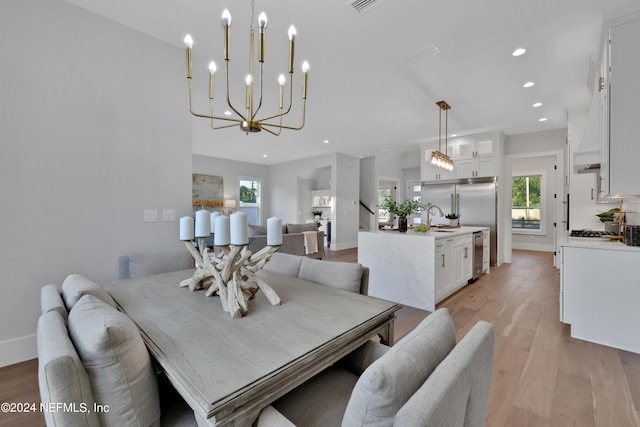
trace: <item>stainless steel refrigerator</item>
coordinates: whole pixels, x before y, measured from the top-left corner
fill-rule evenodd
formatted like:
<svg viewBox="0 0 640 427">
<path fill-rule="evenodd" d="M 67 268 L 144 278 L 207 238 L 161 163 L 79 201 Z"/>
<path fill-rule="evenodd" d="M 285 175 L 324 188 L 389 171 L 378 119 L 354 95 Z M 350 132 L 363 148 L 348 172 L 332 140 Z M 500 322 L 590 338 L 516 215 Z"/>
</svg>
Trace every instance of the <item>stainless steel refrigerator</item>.
<svg viewBox="0 0 640 427">
<path fill-rule="evenodd" d="M 460 225 L 490 227 L 490 264 L 493 266 L 497 265 L 498 242 L 497 235 L 498 230 L 497 223 L 497 190 L 498 184 L 497 177 L 487 177 L 485 178 L 474 178 L 442 181 L 437 183 L 429 182 L 422 182 L 422 202 L 434 204 L 442 209 L 445 214 L 455 213 L 460 216 Z M 431 217 L 431 225 L 447 224 L 448 220 L 443 217 L 436 215 Z"/>
</svg>

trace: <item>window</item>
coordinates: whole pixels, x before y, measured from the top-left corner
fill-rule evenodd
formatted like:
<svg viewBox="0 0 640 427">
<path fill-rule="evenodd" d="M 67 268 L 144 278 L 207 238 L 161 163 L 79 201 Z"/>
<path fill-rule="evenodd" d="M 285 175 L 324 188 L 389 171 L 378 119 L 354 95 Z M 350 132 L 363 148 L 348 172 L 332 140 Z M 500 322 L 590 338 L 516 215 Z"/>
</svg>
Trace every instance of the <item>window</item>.
<svg viewBox="0 0 640 427">
<path fill-rule="evenodd" d="M 391 218 L 391 214 L 385 209 L 378 207 L 378 219 L 379 223 L 382 223 L 386 224 L 390 223 Z M 386 197 L 391 197 L 391 188 L 380 188 L 378 191 L 378 206 L 382 205 L 383 201 Z"/>
<path fill-rule="evenodd" d="M 543 213 L 544 197 L 543 186 L 544 180 L 542 175 L 533 175 L 513 177 L 512 182 L 512 231 L 519 233 L 528 234 L 544 232 Z"/>
<path fill-rule="evenodd" d="M 420 182 L 414 181 L 416 182 L 409 182 L 408 185 L 408 194 L 407 192 L 408 197 L 417 202 L 421 202 L 421 197 L 422 187 Z M 414 224 L 421 224 L 421 214 L 412 214 L 409 218 L 409 223 Z"/>
<path fill-rule="evenodd" d="M 246 213 L 248 216 L 248 224 L 261 224 L 261 214 L 260 210 L 261 206 L 261 191 L 262 181 L 260 178 L 242 177 L 239 180 L 239 211 Z"/>
</svg>

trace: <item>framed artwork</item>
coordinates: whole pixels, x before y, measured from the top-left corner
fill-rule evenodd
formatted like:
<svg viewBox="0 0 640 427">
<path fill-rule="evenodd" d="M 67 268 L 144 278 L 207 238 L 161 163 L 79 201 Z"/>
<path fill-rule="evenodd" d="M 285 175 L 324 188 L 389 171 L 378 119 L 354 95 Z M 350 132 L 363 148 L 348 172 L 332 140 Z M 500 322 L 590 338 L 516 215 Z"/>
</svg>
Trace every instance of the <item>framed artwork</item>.
<svg viewBox="0 0 640 427">
<path fill-rule="evenodd" d="M 193 174 L 192 183 L 192 204 L 195 211 L 202 207 L 210 211 L 222 209 L 224 204 L 223 191 L 223 177 L 199 174 Z"/>
</svg>

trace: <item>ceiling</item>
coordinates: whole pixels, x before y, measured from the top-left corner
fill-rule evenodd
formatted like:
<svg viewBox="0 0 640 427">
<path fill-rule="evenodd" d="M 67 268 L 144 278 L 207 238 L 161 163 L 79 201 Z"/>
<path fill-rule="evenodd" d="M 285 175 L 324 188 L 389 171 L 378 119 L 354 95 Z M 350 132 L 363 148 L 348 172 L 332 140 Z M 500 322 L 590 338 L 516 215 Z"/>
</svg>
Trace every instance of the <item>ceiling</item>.
<svg viewBox="0 0 640 427">
<path fill-rule="evenodd" d="M 640 0 L 486 0 L 448 1 L 382 0 L 361 14 L 345 0 L 256 0 L 256 14 L 265 10 L 269 20 L 266 37 L 264 115 L 277 113 L 277 75 L 287 72 L 288 45 L 287 30 L 292 23 L 297 27 L 293 108 L 284 123 L 293 126 L 300 125 L 301 62 L 308 59 L 310 65 L 306 124 L 302 131 L 284 131 L 277 138 L 265 132 L 246 135 L 236 128 L 212 131 L 207 120 L 193 118 L 193 153 L 267 165 L 335 152 L 357 157 L 415 149 L 420 142 L 438 137 L 438 101 L 444 99 L 450 104 L 448 132 L 460 135 L 499 128 L 509 135 L 566 127 L 566 108 L 587 104 L 591 95 L 587 84 L 591 60 L 598 57 L 602 20 L 640 9 Z M 231 99 L 241 107 L 244 103 L 244 78 L 248 69 L 248 38 L 251 9 L 249 0 L 180 0 L 158 2 L 154 0 L 66 0 L 77 5 L 184 49 L 182 41 L 187 32 L 194 37 L 194 104 L 199 111 L 208 111 L 208 62 L 213 59 L 223 71 L 223 35 L 219 17 L 226 7 L 233 14 L 230 41 Z M 223 72 L 216 74 L 216 115 L 224 112 Z M 408 54 L 435 45 L 440 53 L 409 61 Z M 519 46 L 527 49 L 526 54 L 516 58 L 510 54 Z M 522 88 L 526 81 L 535 81 L 535 87 Z M 532 108 L 534 102 L 542 102 L 542 107 Z"/>
</svg>

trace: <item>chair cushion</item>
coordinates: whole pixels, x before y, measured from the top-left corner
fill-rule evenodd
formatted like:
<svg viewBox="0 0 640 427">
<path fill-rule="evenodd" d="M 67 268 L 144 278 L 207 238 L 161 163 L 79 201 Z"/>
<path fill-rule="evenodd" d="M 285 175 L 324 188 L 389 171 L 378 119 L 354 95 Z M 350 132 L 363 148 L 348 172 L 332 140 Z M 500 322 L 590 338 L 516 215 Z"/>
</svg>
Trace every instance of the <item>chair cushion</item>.
<svg viewBox="0 0 640 427">
<path fill-rule="evenodd" d="M 286 224 L 287 233 L 300 233 L 306 231 L 318 231 L 318 228 L 316 223 L 312 222 L 313 223 L 295 224 Z"/>
<path fill-rule="evenodd" d="M 424 384 L 401 409 L 396 416 L 394 426 L 412 426 L 429 424 L 431 420 L 437 420 L 440 425 L 478 427 L 484 426 L 490 389 L 493 366 L 494 338 L 492 325 L 480 320 L 464 337 L 434 371 Z"/>
<path fill-rule="evenodd" d="M 258 236 L 267 235 L 267 226 L 265 225 L 259 225 L 249 224 L 249 236 Z"/>
<path fill-rule="evenodd" d="M 92 295 L 100 299 L 113 307 L 116 307 L 116 303 L 108 293 L 102 286 L 79 274 L 70 274 L 63 282 L 61 291 L 67 310 L 70 311 L 77 301 L 84 295 Z"/>
<path fill-rule="evenodd" d="M 151 360 L 137 327 L 130 318 L 92 295 L 85 295 L 75 305 L 69 315 L 69 329 L 70 335 L 89 377 L 96 403 L 109 406 L 109 411 L 97 414 L 102 426 L 154 425 L 159 425 L 160 409 L 158 386 Z"/>
<path fill-rule="evenodd" d="M 335 368 L 331 367 L 301 385 L 273 403 L 272 406 L 296 426 L 317 427 L 335 426 L 340 425 L 351 392 L 358 379 L 356 375 L 344 369 Z"/>
<path fill-rule="evenodd" d="M 97 415 L 92 411 L 82 411 L 81 403 L 93 409 L 94 400 L 88 375 L 69 337 L 65 321 L 57 310 L 44 312 L 38 320 L 37 331 L 38 365 L 38 379 L 41 401 L 45 404 L 55 404 L 60 403 L 75 404 L 79 411 L 43 411 L 47 426 L 99 426 Z"/>
<path fill-rule="evenodd" d="M 399 410 L 422 385 L 442 360 L 446 357 L 456 344 L 454 325 L 447 309 L 443 308 L 431 314 L 410 333 L 388 350 L 384 355 L 369 366 L 360 377 L 353 391 L 345 412 L 342 426 L 390 426 Z"/>
<path fill-rule="evenodd" d="M 270 260 L 264 265 L 263 269 L 269 271 L 288 276 L 298 278 L 302 261 L 306 257 L 293 255 L 285 253 L 278 253 L 272 253 Z"/>
<path fill-rule="evenodd" d="M 57 286 L 53 284 L 49 284 L 41 287 L 41 313 L 43 314 L 50 311 L 58 311 L 61 315 L 66 324 L 68 312 L 64 303 L 60 292 Z"/>
<path fill-rule="evenodd" d="M 352 292 L 359 293 L 361 284 L 362 268 L 361 264 L 355 263 L 323 261 L 306 257 L 304 257 L 301 262 L 299 278 L 305 280 L 311 281 Z"/>
<path fill-rule="evenodd" d="M 132 253 L 129 257 L 129 276 L 132 278 L 188 269 L 194 268 L 194 259 L 184 247 L 177 250 L 153 251 L 145 251 Z"/>
</svg>

